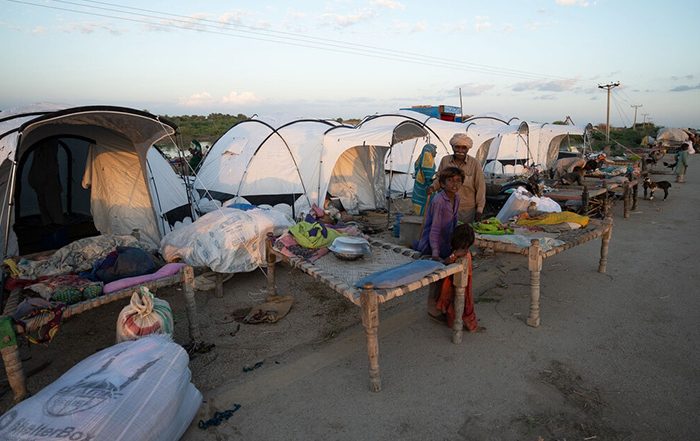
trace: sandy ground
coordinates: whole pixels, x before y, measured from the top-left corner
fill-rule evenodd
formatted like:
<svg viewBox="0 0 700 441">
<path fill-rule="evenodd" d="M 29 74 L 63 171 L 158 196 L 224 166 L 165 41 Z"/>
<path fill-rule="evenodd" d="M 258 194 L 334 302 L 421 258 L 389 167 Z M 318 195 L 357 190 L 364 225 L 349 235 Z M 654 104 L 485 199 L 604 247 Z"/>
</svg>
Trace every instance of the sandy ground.
<svg viewBox="0 0 700 441">
<path fill-rule="evenodd" d="M 529 277 L 524 257 L 509 255 L 478 256 L 475 260 L 474 284 L 477 314 L 486 332 L 466 335 L 462 345 L 451 344 L 450 330 L 429 320 L 425 313 L 425 289 L 387 303 L 380 310 L 380 363 L 383 391 L 369 393 L 365 341 L 357 307 L 300 272 L 281 266 L 278 272 L 280 294 L 292 294 L 296 300 L 289 314 L 277 324 L 240 325 L 234 317 L 264 299 L 265 280 L 261 271 L 237 275 L 225 284 L 225 296 L 217 299 L 212 291 L 197 292 L 199 319 L 206 341 L 217 344 L 211 352 L 195 355 L 190 364 L 195 385 L 204 393 L 206 401 L 197 418 L 210 418 L 212 410 L 242 406 L 228 421 L 206 430 L 197 429 L 195 419 L 184 440 L 356 440 L 360 439 L 455 440 L 700 440 L 697 412 L 700 407 L 700 342 L 697 254 L 700 244 L 694 225 L 700 218 L 700 178 L 696 171 L 700 158 L 692 155 L 688 184 L 673 184 L 668 200 L 641 200 L 629 219 L 622 219 L 622 202 L 614 204 L 614 226 L 606 275 L 597 272 L 600 239 L 545 260 L 542 278 L 542 326 L 533 329 L 525 324 L 529 302 Z M 30 389 L 35 391 L 54 380 L 75 363 L 114 342 L 114 321 L 123 304 L 110 305 L 75 317 L 64 324 L 56 340 L 47 347 L 22 348 Z M 158 295 L 170 301 L 176 314 L 176 342 L 187 343 L 187 321 L 179 291 L 163 289 Z M 0 411 L 11 406 L 11 394 L 1 384 Z M 673 175 L 653 177 L 672 180 Z"/>
</svg>

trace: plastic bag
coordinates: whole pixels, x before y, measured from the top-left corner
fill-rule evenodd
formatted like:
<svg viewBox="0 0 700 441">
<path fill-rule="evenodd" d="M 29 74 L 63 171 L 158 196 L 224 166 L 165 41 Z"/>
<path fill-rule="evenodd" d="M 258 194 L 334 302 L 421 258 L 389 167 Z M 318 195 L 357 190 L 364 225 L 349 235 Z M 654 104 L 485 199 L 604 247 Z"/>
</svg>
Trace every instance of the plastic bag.
<svg viewBox="0 0 700 441">
<path fill-rule="evenodd" d="M 188 367 L 189 358 L 185 350 L 166 336 L 151 336 L 135 341 L 125 342 L 105 349 L 80 362 L 59 378 L 33 396 L 15 406 L 0 417 L 0 439 L 18 441 L 45 440 L 176 440 L 180 438 L 194 417 L 202 401 L 202 395 L 191 382 L 191 373 Z"/>
<path fill-rule="evenodd" d="M 501 223 L 505 223 L 513 217 L 526 211 L 531 201 L 537 204 L 537 210 L 543 212 L 561 212 L 561 208 L 559 204 L 550 198 L 533 196 L 523 187 L 518 187 L 510 196 L 499 212 L 496 217 Z"/>
<path fill-rule="evenodd" d="M 116 328 L 116 339 L 117 343 L 129 340 L 135 340 L 146 335 L 155 334 L 166 334 L 172 337 L 173 331 L 173 320 L 171 307 L 167 301 L 161 299 L 155 298 L 151 292 L 145 287 L 141 287 L 138 292 L 134 292 L 131 298 L 130 304 L 123 308 L 118 317 Z"/>
</svg>

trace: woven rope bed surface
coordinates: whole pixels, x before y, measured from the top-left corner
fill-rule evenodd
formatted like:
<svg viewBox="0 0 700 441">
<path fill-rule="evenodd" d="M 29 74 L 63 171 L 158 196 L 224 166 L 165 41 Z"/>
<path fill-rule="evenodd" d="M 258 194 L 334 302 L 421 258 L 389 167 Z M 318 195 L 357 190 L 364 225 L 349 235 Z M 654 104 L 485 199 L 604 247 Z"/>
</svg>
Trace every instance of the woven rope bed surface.
<svg viewBox="0 0 700 441">
<path fill-rule="evenodd" d="M 345 283 L 349 286 L 353 286 L 356 281 L 372 273 L 408 263 L 414 260 L 411 257 L 396 253 L 390 250 L 379 247 L 373 246 L 371 255 L 352 261 L 344 261 L 329 253 L 316 261 L 314 265 L 323 271 L 334 276 Z"/>
<path fill-rule="evenodd" d="M 358 306 L 361 304 L 360 297 L 362 290 L 354 287 L 356 281 L 372 273 L 408 263 L 418 257 L 419 253 L 404 247 L 369 238 L 372 255 L 353 261 L 340 260 L 332 254 L 327 254 L 313 263 L 308 262 L 301 257 L 282 257 L 288 263 L 327 285 Z M 375 290 L 378 300 L 382 303 L 435 282 L 463 270 L 462 263 L 455 263 L 432 273 L 416 281 L 395 288 Z"/>
</svg>

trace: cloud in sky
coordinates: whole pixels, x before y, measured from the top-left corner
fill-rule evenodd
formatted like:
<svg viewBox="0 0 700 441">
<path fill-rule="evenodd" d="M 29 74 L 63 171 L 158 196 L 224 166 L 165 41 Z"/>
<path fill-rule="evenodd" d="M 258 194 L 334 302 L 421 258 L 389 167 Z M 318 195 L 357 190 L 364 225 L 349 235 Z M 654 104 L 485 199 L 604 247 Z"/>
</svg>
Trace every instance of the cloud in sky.
<svg viewBox="0 0 700 441">
<path fill-rule="evenodd" d="M 405 9 L 405 7 L 401 2 L 394 0 L 371 0 L 370 4 L 381 7 L 389 9 L 396 9 L 401 10 Z"/>
<path fill-rule="evenodd" d="M 460 87 L 462 95 L 468 97 L 481 95 L 481 94 L 494 88 L 495 86 L 492 84 L 464 83 L 466 84 L 457 85 L 453 89 L 446 92 L 446 96 L 458 96 L 459 91 Z"/>
<path fill-rule="evenodd" d="M 450 23 L 445 26 L 448 31 L 450 32 L 461 33 L 466 31 L 470 29 L 469 23 L 464 19 L 463 19 L 456 22 Z"/>
<path fill-rule="evenodd" d="M 240 105 L 244 105 L 259 102 L 260 100 L 254 93 L 250 92 L 241 92 L 231 91 L 228 95 L 224 96 L 221 101 L 224 104 Z"/>
<path fill-rule="evenodd" d="M 181 18 L 160 20 L 158 24 L 169 27 L 182 28 L 192 30 L 202 30 L 212 25 L 212 24 L 205 21 L 210 19 L 209 15 L 205 13 L 197 13 Z"/>
<path fill-rule="evenodd" d="M 539 100 L 555 100 L 556 98 L 554 95 L 550 94 L 543 94 L 545 95 L 535 96 L 534 99 Z"/>
<path fill-rule="evenodd" d="M 475 30 L 478 32 L 489 30 L 492 26 L 492 24 L 489 20 L 489 17 L 485 16 L 476 16 L 475 19 Z"/>
<path fill-rule="evenodd" d="M 31 33 L 35 35 L 45 34 L 47 32 L 47 28 L 46 28 L 43 26 L 37 26 L 32 29 Z"/>
<path fill-rule="evenodd" d="M 426 23 L 421 21 L 413 23 L 409 22 L 401 21 L 393 21 L 392 28 L 394 32 L 401 33 L 412 33 L 423 32 L 427 31 L 428 27 Z"/>
<path fill-rule="evenodd" d="M 675 81 L 682 80 L 692 80 L 694 77 L 693 73 L 688 75 L 680 76 L 671 76 L 671 80 Z"/>
<path fill-rule="evenodd" d="M 674 87 L 669 90 L 671 92 L 682 92 L 687 91 L 700 89 L 700 82 L 699 84 L 693 85 L 692 86 L 688 85 L 682 85 Z"/>
<path fill-rule="evenodd" d="M 95 33 L 99 31 L 105 31 L 111 34 L 115 35 L 119 35 L 124 33 L 119 29 L 110 24 L 105 23 L 87 22 L 75 22 L 73 23 L 69 23 L 61 27 L 61 31 L 67 33 L 72 33 L 77 32 L 85 34 L 91 34 Z"/>
<path fill-rule="evenodd" d="M 180 98 L 178 102 L 180 105 L 188 107 L 198 107 L 211 106 L 219 104 L 234 105 L 246 105 L 260 102 L 262 100 L 252 92 L 242 91 L 244 92 L 232 91 L 222 97 L 216 98 L 208 92 L 204 91 L 202 92 L 194 93 L 188 97 Z"/>
<path fill-rule="evenodd" d="M 331 22 L 336 28 L 346 28 L 358 24 L 365 20 L 371 19 L 375 14 L 374 10 L 364 9 L 352 14 L 347 14 L 343 15 L 334 13 L 325 13 L 320 16 L 325 21 Z"/>
<path fill-rule="evenodd" d="M 548 92 L 561 92 L 571 90 L 575 87 L 577 80 L 573 79 L 565 79 L 563 80 L 539 80 L 523 82 L 514 84 L 511 90 L 516 92 L 520 92 L 530 90 L 534 90 Z"/>
<path fill-rule="evenodd" d="M 555 4 L 562 6 L 579 6 L 586 7 L 590 5 L 590 3 L 586 0 L 555 0 Z"/>
<path fill-rule="evenodd" d="M 214 101 L 210 93 L 206 92 L 199 92 L 187 97 L 179 99 L 179 104 L 190 107 L 195 107 L 205 105 L 211 105 Z"/>
<path fill-rule="evenodd" d="M 232 10 L 234 11 L 229 11 L 222 14 L 218 17 L 217 21 L 223 24 L 242 24 L 243 20 L 248 14 L 247 12 L 240 10 Z"/>
</svg>

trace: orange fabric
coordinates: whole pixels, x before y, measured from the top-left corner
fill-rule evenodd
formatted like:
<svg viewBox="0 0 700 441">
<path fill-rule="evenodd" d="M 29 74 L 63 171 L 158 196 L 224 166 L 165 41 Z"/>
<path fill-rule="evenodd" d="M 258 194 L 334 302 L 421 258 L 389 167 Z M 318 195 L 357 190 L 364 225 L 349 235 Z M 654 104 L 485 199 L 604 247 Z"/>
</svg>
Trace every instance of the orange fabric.
<svg viewBox="0 0 700 441">
<path fill-rule="evenodd" d="M 467 268 L 468 272 L 467 285 L 465 289 L 465 299 L 464 310 L 462 315 L 462 319 L 465 327 L 470 331 L 474 331 L 478 328 L 478 324 L 474 309 L 473 295 L 472 290 L 472 257 L 469 251 L 466 256 L 467 258 Z M 439 296 L 436 305 L 437 309 L 446 314 L 448 327 L 452 328 L 455 318 L 454 301 L 454 286 L 452 277 L 444 278 L 440 289 Z"/>
</svg>

